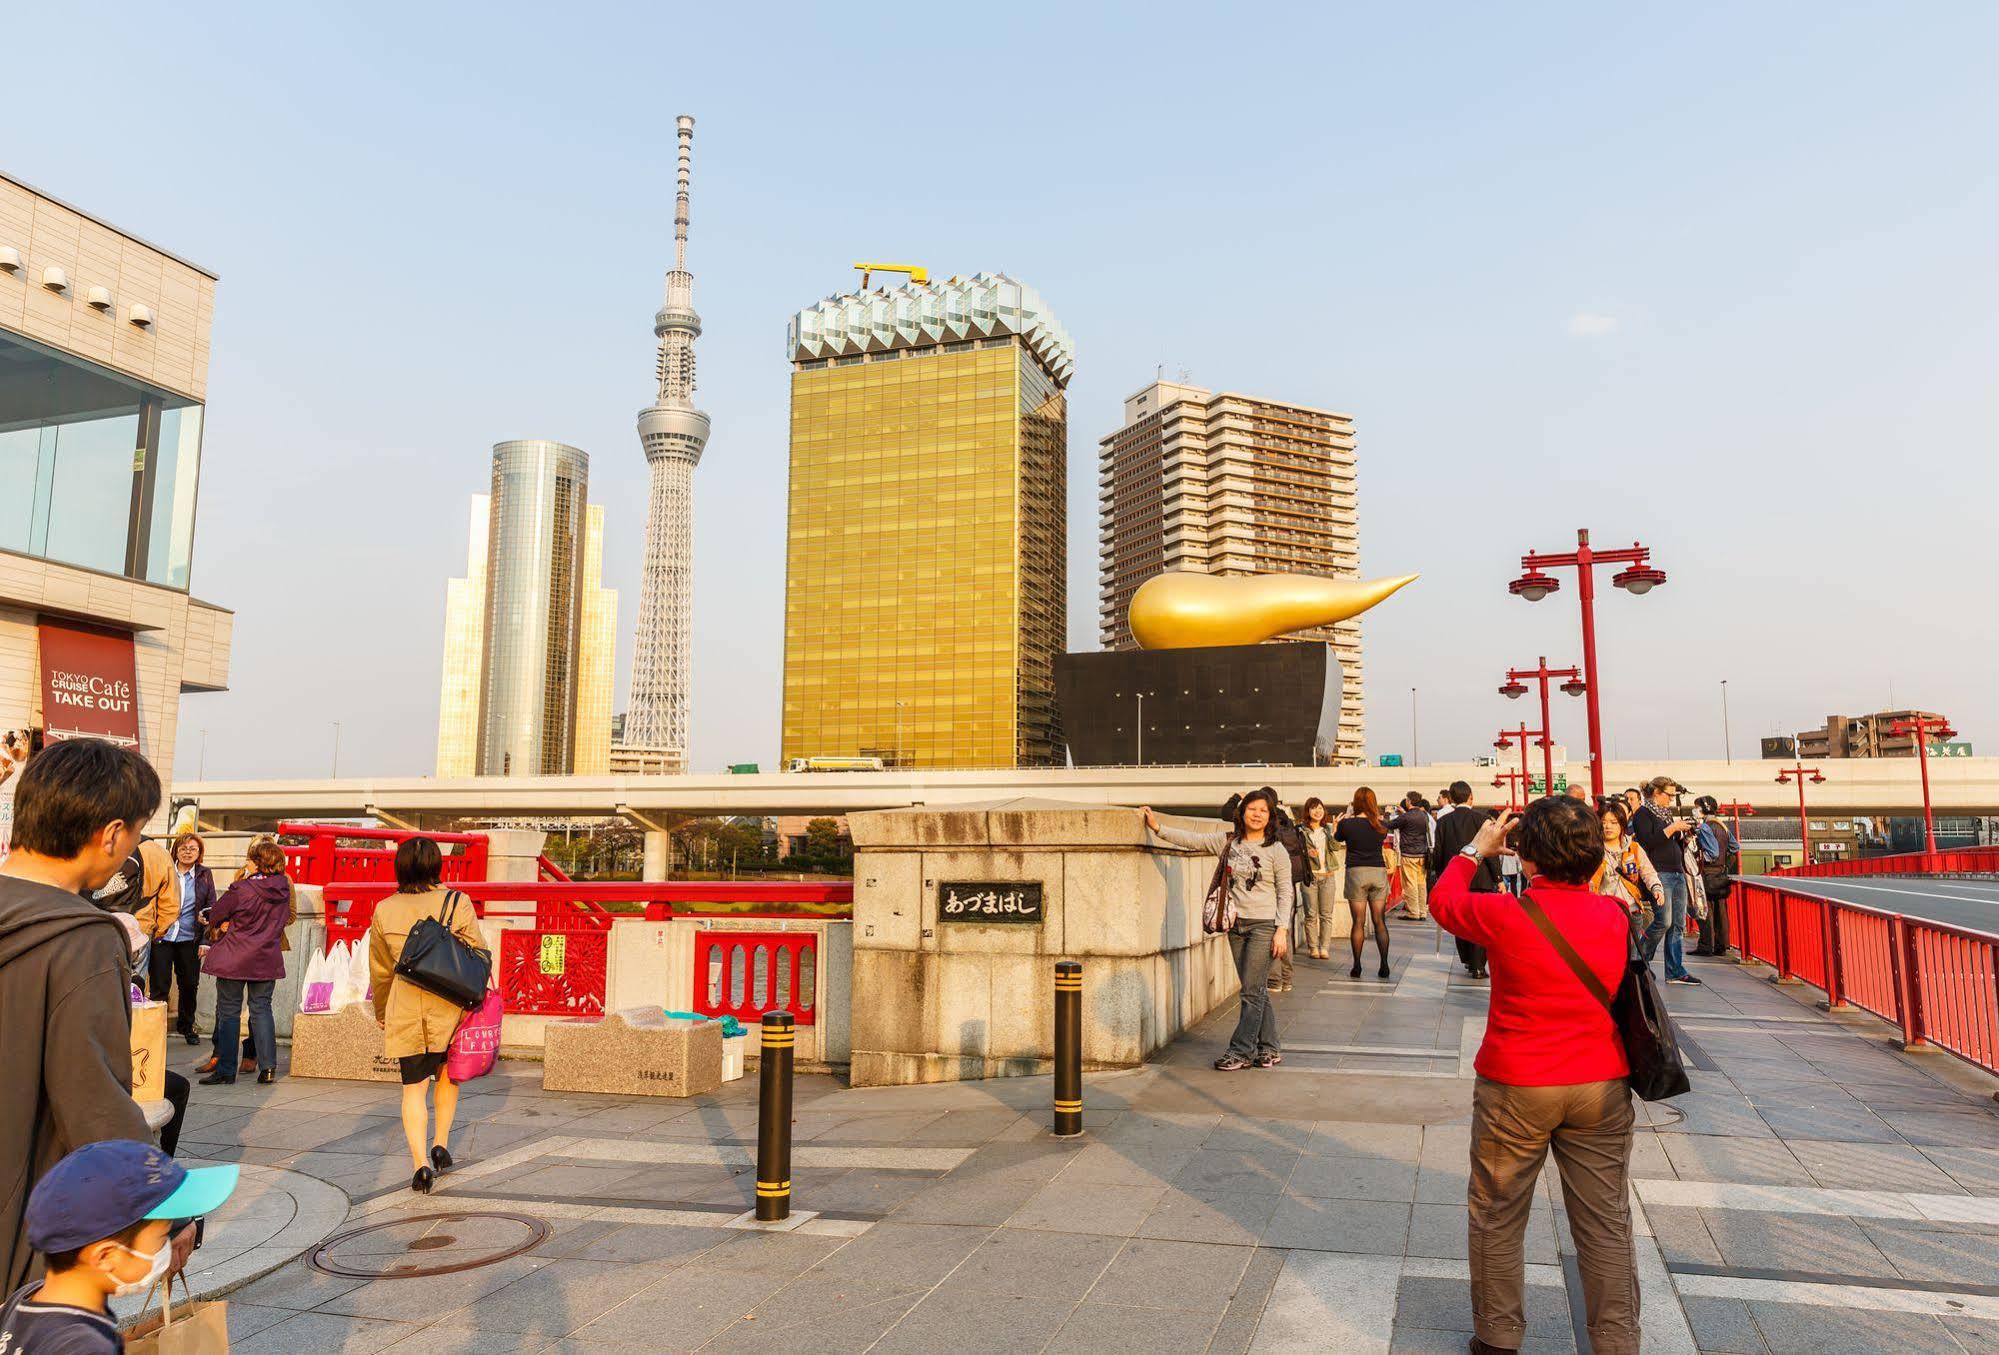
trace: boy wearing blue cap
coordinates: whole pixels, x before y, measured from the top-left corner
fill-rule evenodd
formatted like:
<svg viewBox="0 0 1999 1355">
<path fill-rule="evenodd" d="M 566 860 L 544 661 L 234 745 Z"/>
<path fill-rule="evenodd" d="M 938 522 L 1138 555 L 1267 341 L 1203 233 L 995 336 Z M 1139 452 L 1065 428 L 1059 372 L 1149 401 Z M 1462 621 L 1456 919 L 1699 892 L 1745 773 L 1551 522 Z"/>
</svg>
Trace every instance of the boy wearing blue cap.
<svg viewBox="0 0 1999 1355">
<path fill-rule="evenodd" d="M 106 1303 L 110 1297 L 144 1294 L 165 1277 L 173 1259 L 169 1235 L 175 1222 L 208 1214 L 226 1200 L 235 1187 L 239 1170 L 234 1164 L 190 1170 L 148 1142 L 111 1140 L 85 1145 L 59 1161 L 33 1189 L 26 1211 L 28 1241 L 44 1257 L 46 1274 L 40 1284 L 23 1286 L 0 1310 L 0 1355 L 117 1355 L 125 1347 Z"/>
</svg>

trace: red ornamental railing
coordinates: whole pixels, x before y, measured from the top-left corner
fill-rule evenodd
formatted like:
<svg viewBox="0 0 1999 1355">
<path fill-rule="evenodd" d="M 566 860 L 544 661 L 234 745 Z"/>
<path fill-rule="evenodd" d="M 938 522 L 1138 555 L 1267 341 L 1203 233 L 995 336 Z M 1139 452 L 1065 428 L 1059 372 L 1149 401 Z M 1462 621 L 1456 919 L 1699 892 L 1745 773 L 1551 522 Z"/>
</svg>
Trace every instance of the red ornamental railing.
<svg viewBox="0 0 1999 1355">
<path fill-rule="evenodd" d="M 694 1011 L 707 1016 L 733 1016 L 750 1026 L 759 1023 L 766 1012 L 789 1011 L 799 1026 L 816 1025 L 817 957 L 816 937 L 813 933 L 704 931 L 696 935 Z"/>
<path fill-rule="evenodd" d="M 1999 847 L 1972 847 L 1937 851 L 1889 854 L 1779 868 L 1768 872 L 1772 876 L 1786 878 L 1833 878 L 1880 875 L 1946 875 L 1999 873 Z"/>
<path fill-rule="evenodd" d="M 1827 1006 L 1834 1008 L 1850 1003 L 1900 1026 L 1906 1046 L 1934 1045 L 1999 1075 L 1999 936 L 1748 881 L 1737 881 L 1729 900 L 1736 944 L 1745 957 L 1773 965 L 1780 979 L 1801 979 L 1827 992 Z"/>
<path fill-rule="evenodd" d="M 278 829 L 280 836 L 304 838 L 303 842 L 282 845 L 287 859 L 287 873 L 295 883 L 317 885 L 356 881 L 393 882 L 395 848 L 412 837 L 425 836 L 438 843 L 444 852 L 442 879 L 449 884 L 484 880 L 488 872 L 489 842 L 484 834 L 428 833 L 303 822 L 283 822 Z M 377 848 L 353 845 L 367 842 L 391 843 Z"/>
</svg>

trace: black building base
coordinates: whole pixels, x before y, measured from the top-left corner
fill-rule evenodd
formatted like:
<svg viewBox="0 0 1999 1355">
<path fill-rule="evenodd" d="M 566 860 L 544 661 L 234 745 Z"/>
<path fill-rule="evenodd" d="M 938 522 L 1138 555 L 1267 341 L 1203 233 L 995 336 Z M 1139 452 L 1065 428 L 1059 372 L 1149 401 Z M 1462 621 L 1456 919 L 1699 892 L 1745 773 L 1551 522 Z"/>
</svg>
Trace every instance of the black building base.
<svg viewBox="0 0 1999 1355">
<path fill-rule="evenodd" d="M 1326 763 L 1335 747 L 1344 674 L 1331 648 L 1323 643 L 1287 642 L 1251 645 L 1062 654 L 1054 660 L 1057 696 L 1072 763 L 1078 766 L 1149 765 L 1312 765 Z"/>
</svg>

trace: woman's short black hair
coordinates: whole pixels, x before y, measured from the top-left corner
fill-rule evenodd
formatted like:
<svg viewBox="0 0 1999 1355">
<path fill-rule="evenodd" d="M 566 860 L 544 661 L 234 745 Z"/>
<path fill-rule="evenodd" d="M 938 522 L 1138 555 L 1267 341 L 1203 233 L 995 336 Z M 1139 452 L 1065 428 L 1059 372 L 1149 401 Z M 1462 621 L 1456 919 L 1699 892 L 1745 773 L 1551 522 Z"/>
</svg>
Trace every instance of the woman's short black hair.
<svg viewBox="0 0 1999 1355">
<path fill-rule="evenodd" d="M 393 861 L 399 893 L 421 893 L 438 886 L 441 880 L 443 854 L 437 843 L 428 837 L 416 836 L 404 840 L 398 847 Z"/>
<path fill-rule="evenodd" d="M 1599 811 L 1563 795 L 1536 799 L 1527 808 L 1517 828 L 1516 851 L 1523 861 L 1531 862 L 1542 877 L 1555 884 L 1586 885 L 1603 861 L 1605 851 Z"/>
<path fill-rule="evenodd" d="M 1248 841 L 1248 832 L 1245 820 L 1246 810 L 1252 802 L 1262 800 L 1272 816 L 1264 830 L 1264 840 L 1274 839 L 1275 821 L 1277 807 L 1274 794 L 1266 789 L 1257 789 L 1249 792 L 1242 797 L 1236 808 L 1234 823 L 1234 835 L 1238 841 Z"/>
<path fill-rule="evenodd" d="M 12 846 L 59 860 L 74 860 L 106 826 L 119 821 L 132 828 L 142 827 L 159 808 L 162 787 L 157 772 L 139 754 L 101 739 L 58 740 L 32 759 L 20 774 L 15 794 Z"/>
<path fill-rule="evenodd" d="M 1719 816 L 1719 803 L 1715 796 L 1709 795 L 1701 795 L 1695 799 L 1696 808 L 1707 815 L 1714 816 Z"/>
</svg>

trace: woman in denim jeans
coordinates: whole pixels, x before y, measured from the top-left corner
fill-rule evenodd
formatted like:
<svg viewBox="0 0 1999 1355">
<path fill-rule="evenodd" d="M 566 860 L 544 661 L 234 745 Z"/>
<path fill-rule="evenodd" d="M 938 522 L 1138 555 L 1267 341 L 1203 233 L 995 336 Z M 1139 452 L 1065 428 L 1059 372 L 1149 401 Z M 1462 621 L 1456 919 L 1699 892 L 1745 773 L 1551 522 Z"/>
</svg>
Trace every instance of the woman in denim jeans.
<svg viewBox="0 0 1999 1355">
<path fill-rule="evenodd" d="M 260 1084 L 275 1080 L 277 1056 L 271 1002 L 276 979 L 284 977 L 283 935 L 292 907 L 292 883 L 285 874 L 284 852 L 274 839 L 264 837 L 253 842 L 246 853 L 249 873 L 236 881 L 209 909 L 209 924 L 215 936 L 201 970 L 217 980 L 214 1050 L 202 1085 L 228 1084 L 236 1080 L 240 1014 L 247 996 L 249 1024 Z"/>
<path fill-rule="evenodd" d="M 1241 1006 L 1238 1023 L 1226 1053 L 1213 1064 L 1220 1071 L 1236 1071 L 1253 1065 L 1265 1069 L 1281 1062 L 1278 1034 L 1267 988 L 1271 959 L 1289 955 L 1291 919 L 1295 900 L 1289 853 L 1271 832 L 1272 799 L 1260 789 L 1244 796 L 1237 806 L 1233 830 L 1219 833 L 1198 833 L 1162 826 L 1150 807 L 1142 810 L 1147 829 L 1171 845 L 1221 856 L 1229 863 L 1229 891 L 1236 910 L 1236 921 L 1229 933 L 1229 943 L 1241 984 Z"/>
</svg>

